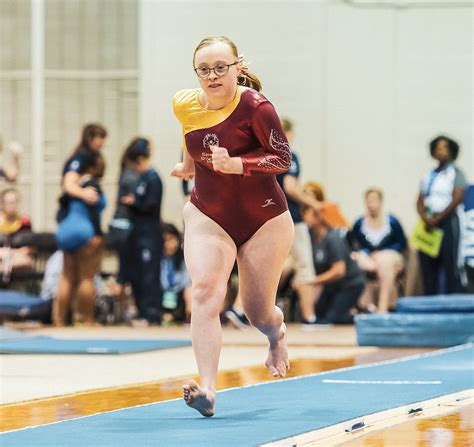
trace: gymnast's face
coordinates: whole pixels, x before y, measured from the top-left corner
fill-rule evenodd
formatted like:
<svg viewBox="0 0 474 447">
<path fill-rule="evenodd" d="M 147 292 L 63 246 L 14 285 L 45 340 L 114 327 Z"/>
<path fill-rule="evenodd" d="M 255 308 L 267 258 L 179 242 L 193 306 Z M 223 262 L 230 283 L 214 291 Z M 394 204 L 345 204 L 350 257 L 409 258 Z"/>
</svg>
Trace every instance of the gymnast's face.
<svg viewBox="0 0 474 447">
<path fill-rule="evenodd" d="M 240 68 L 238 64 L 230 66 L 239 60 L 232 52 L 231 48 L 223 42 L 218 42 L 202 48 L 196 52 L 194 63 L 195 69 L 198 69 L 198 78 L 201 86 L 209 99 L 216 98 L 222 99 L 227 98 L 233 99 L 237 88 L 237 78 L 240 72 Z M 205 68 L 214 70 L 208 70 L 208 76 L 203 77 L 199 75 L 199 69 L 207 69 Z"/>
</svg>

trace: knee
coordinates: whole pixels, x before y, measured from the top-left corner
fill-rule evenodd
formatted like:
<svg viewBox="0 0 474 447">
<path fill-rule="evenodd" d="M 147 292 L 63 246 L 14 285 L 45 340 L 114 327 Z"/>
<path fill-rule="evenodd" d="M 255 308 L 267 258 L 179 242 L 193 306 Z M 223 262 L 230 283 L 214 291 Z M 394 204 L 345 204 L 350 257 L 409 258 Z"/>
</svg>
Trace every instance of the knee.
<svg viewBox="0 0 474 447">
<path fill-rule="evenodd" d="M 88 290 L 95 290 L 95 285 L 94 281 L 92 277 L 84 277 L 79 280 L 77 284 L 77 288 L 78 288 L 81 290 L 87 289 Z"/>
<path fill-rule="evenodd" d="M 205 282 L 199 282 L 192 285 L 192 299 L 193 311 L 200 309 L 213 316 L 218 315 L 221 310 L 221 306 L 226 293 L 226 286 L 219 285 Z"/>
<path fill-rule="evenodd" d="M 246 315 L 252 325 L 253 326 L 261 330 L 266 328 L 266 327 L 270 326 L 268 318 L 265 318 L 260 315 L 253 313 L 249 312 L 251 313 L 246 313 Z"/>
<path fill-rule="evenodd" d="M 249 309 L 244 306 L 244 310 L 247 317 L 253 326 L 260 330 L 264 330 L 271 327 L 275 324 L 275 314 L 272 312 L 262 312 L 262 309 Z M 274 307 L 280 315 L 281 313 L 281 320 L 280 325 L 283 320 L 283 315 L 281 311 L 278 307 Z"/>
</svg>

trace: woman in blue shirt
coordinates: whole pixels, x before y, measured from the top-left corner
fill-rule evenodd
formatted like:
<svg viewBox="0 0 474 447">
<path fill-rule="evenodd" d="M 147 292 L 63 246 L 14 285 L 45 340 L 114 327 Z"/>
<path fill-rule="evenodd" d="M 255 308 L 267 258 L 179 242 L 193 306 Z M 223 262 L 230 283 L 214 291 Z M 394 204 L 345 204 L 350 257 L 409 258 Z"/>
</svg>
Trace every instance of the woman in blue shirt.
<svg viewBox="0 0 474 447">
<path fill-rule="evenodd" d="M 77 148 L 64 165 L 62 183 L 63 194 L 60 200 L 60 209 L 57 215 L 57 220 L 59 224 L 57 237 L 60 245 L 64 252 L 64 260 L 63 269 L 53 310 L 53 321 L 58 326 L 63 326 L 69 323 L 73 297 L 77 300 L 73 322 L 83 324 L 94 324 L 94 308 L 96 292 L 93 278 L 100 269 L 103 239 L 100 227 L 100 214 L 105 206 L 105 199 L 96 180 L 104 175 L 105 166 L 100 152 L 104 144 L 107 133 L 104 127 L 98 124 L 88 124 L 83 129 L 81 141 Z"/>
<path fill-rule="evenodd" d="M 395 282 L 397 276 L 403 269 L 404 262 L 403 255 L 407 247 L 407 241 L 401 224 L 393 214 L 388 214 L 383 211 L 383 192 L 377 188 L 370 188 L 365 194 L 366 214 L 358 219 L 353 226 L 350 237 L 352 246 L 356 251 L 356 258 L 359 265 L 367 274 L 375 276 L 379 281 L 380 285 L 377 303 L 377 308 L 373 307 L 372 311 L 377 309 L 381 312 L 387 312 L 391 302 L 395 301 L 397 294 Z M 367 289 L 362 298 L 360 304 L 364 306 L 373 306 L 370 291 Z"/>
</svg>

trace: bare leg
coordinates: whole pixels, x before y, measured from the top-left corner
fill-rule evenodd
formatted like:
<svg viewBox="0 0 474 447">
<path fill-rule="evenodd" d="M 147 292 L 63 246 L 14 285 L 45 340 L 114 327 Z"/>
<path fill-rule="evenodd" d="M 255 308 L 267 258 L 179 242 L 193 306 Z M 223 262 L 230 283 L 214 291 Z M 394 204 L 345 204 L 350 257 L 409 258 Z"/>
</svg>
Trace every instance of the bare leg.
<svg viewBox="0 0 474 447">
<path fill-rule="evenodd" d="M 74 292 L 77 286 L 77 264 L 76 253 L 70 253 L 64 252 L 63 267 L 59 282 L 57 294 L 53 304 L 53 321 L 55 325 L 61 327 L 66 325 L 71 307 Z"/>
<path fill-rule="evenodd" d="M 397 292 L 395 286 L 396 275 L 400 272 L 403 265 L 403 259 L 400 253 L 393 250 L 383 250 L 374 254 L 374 259 L 377 265 L 377 274 L 379 279 L 380 287 L 378 306 L 379 312 L 387 312 L 389 309 L 390 303 L 396 301 Z"/>
<path fill-rule="evenodd" d="M 293 240 L 293 223 L 288 212 L 266 222 L 252 237 L 249 241 L 239 248 L 238 259 L 240 286 L 240 291 L 245 312 L 251 323 L 267 336 L 269 343 L 269 353 L 266 364 L 273 376 L 285 377 L 289 364 L 285 335 L 286 329 L 281 311 L 275 304 L 277 287 L 285 260 L 288 255 Z"/>
<path fill-rule="evenodd" d="M 301 314 L 302 318 L 307 321 L 313 321 L 315 318 L 315 303 L 319 295 L 316 286 L 309 284 L 295 284 L 295 288 L 299 299 Z"/>
<path fill-rule="evenodd" d="M 192 308 L 192 291 L 191 287 L 186 287 L 183 292 L 183 296 L 185 304 L 185 314 L 186 318 L 190 317 L 191 316 Z"/>
<path fill-rule="evenodd" d="M 367 283 L 364 290 L 358 301 L 358 303 L 361 308 L 369 310 L 370 312 L 374 312 L 378 310 L 374 303 L 375 298 L 374 287 L 372 283 Z M 374 258 L 364 252 L 360 251 L 355 253 L 355 259 L 357 263 L 361 269 L 368 273 L 377 273 L 377 264 Z"/>
<path fill-rule="evenodd" d="M 96 236 L 78 251 L 78 263 L 79 281 L 77 289 L 77 312 L 75 318 L 78 323 L 94 324 L 94 314 L 96 294 L 96 290 L 94 282 L 94 276 L 99 273 L 102 256 L 102 237 Z"/>
<path fill-rule="evenodd" d="M 290 255 L 294 262 L 295 275 L 294 280 L 294 287 L 298 296 L 302 319 L 310 322 L 315 320 L 315 304 L 317 296 L 317 292 L 316 288 L 313 284 L 316 275 L 313 260 L 312 244 L 307 225 L 303 222 L 294 224 L 294 239 L 290 251 Z"/>
<path fill-rule="evenodd" d="M 377 269 L 377 265 L 373 257 L 368 255 L 364 252 L 361 251 L 354 253 L 354 256 L 356 261 L 360 268 L 366 272 L 374 273 Z"/>
<path fill-rule="evenodd" d="M 221 327 L 219 315 L 226 293 L 228 280 L 236 257 L 236 248 L 234 243 L 227 233 L 217 224 L 197 209 L 192 203 L 188 202 L 185 206 L 184 211 L 185 232 L 184 245 L 185 259 L 192 282 L 192 305 L 191 328 L 193 348 L 201 380 L 201 387 L 196 382 L 191 381 L 183 386 L 183 396 L 187 404 L 195 409 L 205 416 L 212 416 L 214 412 L 216 379 L 221 346 Z"/>
</svg>

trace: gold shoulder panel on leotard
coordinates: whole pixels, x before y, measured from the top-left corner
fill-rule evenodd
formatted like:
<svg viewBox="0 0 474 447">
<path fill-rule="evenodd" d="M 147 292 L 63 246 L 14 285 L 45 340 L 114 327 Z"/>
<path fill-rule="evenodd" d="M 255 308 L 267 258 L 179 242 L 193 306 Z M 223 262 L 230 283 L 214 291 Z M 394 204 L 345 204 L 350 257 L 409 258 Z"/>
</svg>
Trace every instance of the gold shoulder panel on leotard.
<svg viewBox="0 0 474 447">
<path fill-rule="evenodd" d="M 209 110 L 204 108 L 199 102 L 199 93 L 202 89 L 188 89 L 177 92 L 173 100 L 174 113 L 183 126 L 183 135 L 196 130 L 208 128 L 217 125 L 226 120 L 239 104 L 241 95 L 243 89 L 239 88 L 233 101 L 223 108 L 218 110 Z"/>
</svg>

